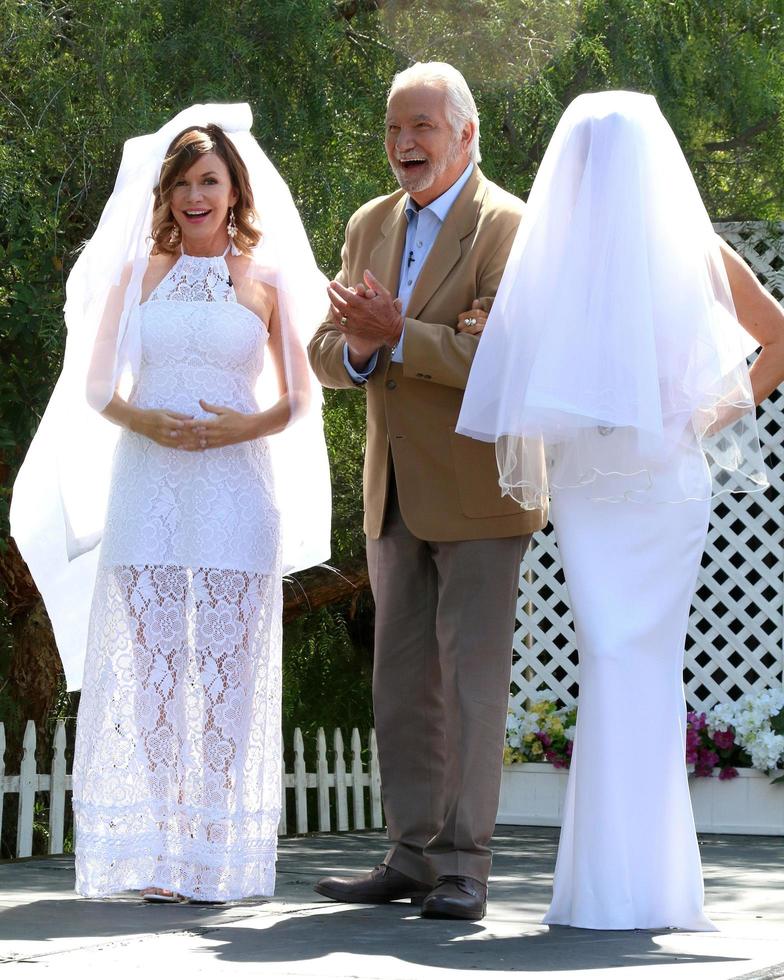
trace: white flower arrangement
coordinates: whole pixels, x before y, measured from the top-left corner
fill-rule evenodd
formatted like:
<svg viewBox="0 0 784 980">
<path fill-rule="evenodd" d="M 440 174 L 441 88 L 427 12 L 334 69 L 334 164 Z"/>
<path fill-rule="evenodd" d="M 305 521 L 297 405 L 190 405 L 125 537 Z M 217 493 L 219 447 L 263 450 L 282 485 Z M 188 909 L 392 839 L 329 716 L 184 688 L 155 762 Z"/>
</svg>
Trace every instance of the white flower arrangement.
<svg viewBox="0 0 784 980">
<path fill-rule="evenodd" d="M 738 701 L 721 703 L 704 713 L 690 711 L 687 716 L 686 761 L 690 772 L 697 776 L 711 776 L 716 766 L 720 767 L 719 778 L 723 780 L 737 777 L 737 767 L 752 767 L 769 775 L 784 768 L 784 687 L 745 694 Z M 508 713 L 504 760 L 507 764 L 525 762 L 550 762 L 560 768 L 568 768 L 575 734 L 576 707 L 558 708 L 555 700 L 544 700 L 530 705 L 528 710 Z M 772 782 L 784 782 L 784 775 L 779 775 Z"/>
<path fill-rule="evenodd" d="M 768 773 L 784 766 L 784 688 L 746 693 L 738 701 L 719 704 L 709 711 L 706 718 L 708 731 L 711 737 L 731 727 L 734 731 L 735 741 L 749 756 L 754 768 Z"/>
<path fill-rule="evenodd" d="M 558 768 L 568 768 L 575 732 L 576 710 L 575 706 L 558 708 L 555 701 L 544 700 L 530 705 L 529 710 L 508 713 L 506 731 L 506 744 L 504 758 L 505 764 L 531 762 L 550 762 Z"/>
</svg>

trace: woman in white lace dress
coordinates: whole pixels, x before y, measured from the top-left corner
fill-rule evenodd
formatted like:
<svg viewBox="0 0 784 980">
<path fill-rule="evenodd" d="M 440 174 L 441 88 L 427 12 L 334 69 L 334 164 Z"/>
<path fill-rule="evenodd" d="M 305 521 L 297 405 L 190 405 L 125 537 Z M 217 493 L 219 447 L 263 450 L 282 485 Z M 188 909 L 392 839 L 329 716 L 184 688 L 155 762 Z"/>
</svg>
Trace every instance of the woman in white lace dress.
<svg viewBox="0 0 784 980">
<path fill-rule="evenodd" d="M 114 454 L 92 602 L 74 762 L 77 891 L 92 897 L 139 888 L 148 899 L 217 901 L 272 894 L 280 804 L 281 579 L 283 568 L 321 560 L 327 555 L 328 495 L 316 391 L 305 366 L 303 341 L 321 319 L 314 304 L 305 318 L 294 287 L 325 293 L 303 235 L 274 226 L 296 216 L 285 188 L 262 186 L 260 162 L 273 171 L 247 130 L 229 136 L 210 120 L 221 112 L 195 112 L 204 124 L 185 124 L 171 141 L 175 120 L 164 128 L 167 144 L 156 185 L 138 203 L 146 212 L 143 255 L 125 263 L 105 301 L 86 371 L 88 401 L 121 432 Z M 318 511 L 320 524 L 298 529 L 300 561 L 284 557 L 280 510 L 288 507 L 291 525 Z M 285 191 L 289 214 L 272 214 L 258 202 Z M 285 441 L 294 419 L 303 435 L 275 461 L 275 440 Z M 295 486 L 307 486 L 307 502 Z"/>
</svg>

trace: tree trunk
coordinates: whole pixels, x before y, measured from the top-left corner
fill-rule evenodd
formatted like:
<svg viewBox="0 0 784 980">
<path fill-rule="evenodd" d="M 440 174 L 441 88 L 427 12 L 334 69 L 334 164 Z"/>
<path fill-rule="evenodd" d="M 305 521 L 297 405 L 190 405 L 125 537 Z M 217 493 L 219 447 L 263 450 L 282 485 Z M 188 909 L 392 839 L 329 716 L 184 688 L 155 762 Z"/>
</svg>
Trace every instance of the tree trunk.
<svg viewBox="0 0 784 980">
<path fill-rule="evenodd" d="M 287 623 L 306 613 L 330 604 L 350 600 L 356 600 L 360 594 L 369 588 L 369 579 L 366 561 L 364 557 L 348 560 L 340 569 L 324 565 L 284 578 L 284 600 L 283 623 Z"/>
<path fill-rule="evenodd" d="M 47 719 L 57 700 L 62 680 L 62 665 L 46 610 L 28 569 L 13 540 L 9 539 L 4 550 L 0 551 L 0 579 L 12 626 L 13 652 L 8 678 L 14 699 L 17 703 L 23 720 L 31 719 L 35 722 L 39 735 L 43 736 Z"/>
</svg>

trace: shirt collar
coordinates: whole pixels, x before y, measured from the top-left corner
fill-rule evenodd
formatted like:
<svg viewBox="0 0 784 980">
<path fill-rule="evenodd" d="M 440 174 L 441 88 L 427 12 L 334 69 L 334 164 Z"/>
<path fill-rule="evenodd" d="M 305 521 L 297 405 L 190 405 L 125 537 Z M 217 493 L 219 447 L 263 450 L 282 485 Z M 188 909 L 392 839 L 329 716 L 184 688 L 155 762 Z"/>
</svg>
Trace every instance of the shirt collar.
<svg viewBox="0 0 784 980">
<path fill-rule="evenodd" d="M 420 209 L 409 195 L 406 202 L 405 210 L 409 223 L 413 216 L 421 211 L 430 211 L 442 224 L 459 194 L 467 182 L 474 168 L 474 163 L 471 161 L 458 179 L 440 196 L 426 206 Z"/>
</svg>

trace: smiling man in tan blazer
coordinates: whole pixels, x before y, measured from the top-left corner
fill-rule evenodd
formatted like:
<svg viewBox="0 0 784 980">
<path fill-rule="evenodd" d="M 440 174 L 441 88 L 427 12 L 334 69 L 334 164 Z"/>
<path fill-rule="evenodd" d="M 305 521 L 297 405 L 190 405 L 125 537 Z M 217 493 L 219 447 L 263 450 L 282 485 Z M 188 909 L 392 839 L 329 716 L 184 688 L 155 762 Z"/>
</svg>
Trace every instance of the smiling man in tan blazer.
<svg viewBox="0 0 784 980">
<path fill-rule="evenodd" d="M 454 434 L 470 366 L 486 314 L 474 302 L 489 310 L 523 211 L 523 203 L 484 178 L 479 169 L 479 123 L 474 100 L 461 74 L 447 64 L 418 64 L 395 77 L 388 100 L 385 150 L 402 190 L 369 202 L 353 215 L 347 227 L 341 272 L 330 285 L 331 318 L 321 326 L 308 349 L 315 374 L 327 386 L 367 388 L 367 439 L 364 486 L 368 564 L 376 608 L 373 695 L 384 801 L 391 847 L 380 865 L 358 878 L 321 878 L 315 890 L 337 901 L 380 903 L 402 898 L 422 901 L 423 916 L 478 919 L 485 913 L 493 831 L 499 793 L 520 560 L 532 532 L 544 524 L 544 514 L 524 510 L 500 493 L 494 447 Z"/>
</svg>

